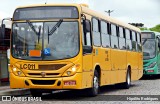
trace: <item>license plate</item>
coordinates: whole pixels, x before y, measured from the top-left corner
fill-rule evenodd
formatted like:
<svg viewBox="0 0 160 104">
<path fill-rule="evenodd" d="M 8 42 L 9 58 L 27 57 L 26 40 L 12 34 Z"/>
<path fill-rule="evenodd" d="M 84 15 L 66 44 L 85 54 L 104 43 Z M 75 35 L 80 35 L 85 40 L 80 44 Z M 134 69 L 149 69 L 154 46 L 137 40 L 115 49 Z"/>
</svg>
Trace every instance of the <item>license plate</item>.
<svg viewBox="0 0 160 104">
<path fill-rule="evenodd" d="M 64 85 L 76 85 L 76 81 L 64 81 Z"/>
</svg>

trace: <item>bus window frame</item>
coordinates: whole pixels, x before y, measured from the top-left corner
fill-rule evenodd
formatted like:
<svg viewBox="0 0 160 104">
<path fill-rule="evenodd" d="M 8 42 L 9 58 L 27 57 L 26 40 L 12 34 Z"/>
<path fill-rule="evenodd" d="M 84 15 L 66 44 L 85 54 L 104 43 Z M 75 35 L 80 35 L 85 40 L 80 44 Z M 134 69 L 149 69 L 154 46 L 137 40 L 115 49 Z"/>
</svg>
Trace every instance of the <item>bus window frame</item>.
<svg viewBox="0 0 160 104">
<path fill-rule="evenodd" d="M 131 34 L 132 42 L 132 51 L 134 52 L 138 52 L 137 45 L 138 45 L 137 40 L 137 32 L 133 30 L 130 30 Z M 136 44 L 135 46 L 136 46 L 134 51 L 133 46 L 133 42 L 137 43 Z M 133 34 L 134 32 L 135 36 L 134 38 Z M 136 38 L 135 39 L 135 40 L 132 39 Z"/>
<path fill-rule="evenodd" d="M 111 40 L 110 33 L 109 28 L 110 30 L 109 23 L 109 22 L 105 20 L 101 19 L 100 22 L 100 27 L 101 40 L 101 46 L 104 48 L 111 48 Z M 107 23 L 106 24 L 107 26 L 106 31 L 107 29 L 107 34 L 104 35 L 108 35 L 109 37 L 109 46 L 108 47 L 106 46 L 104 47 L 102 43 L 102 34 L 103 34 L 105 33 L 102 33 L 101 29 L 102 30 L 101 26 L 101 22 Z"/>
<path fill-rule="evenodd" d="M 82 49 L 83 51 L 83 55 L 90 54 L 92 54 L 93 48 L 92 35 L 91 29 L 92 31 L 91 25 L 91 21 L 88 19 L 84 20 L 87 21 L 85 20 L 89 21 L 90 27 L 90 33 L 89 31 L 90 35 L 90 46 L 89 46 L 85 43 L 87 43 L 87 33 L 84 33 L 84 24 L 82 24 L 83 28 L 82 26 L 83 31 L 82 29 L 82 36 L 83 34 L 82 39 L 82 48 L 84 47 L 90 47 L 92 51 L 90 52 L 84 53 L 84 50 Z M 83 42 L 84 40 L 84 44 Z"/>
<path fill-rule="evenodd" d="M 96 17 L 92 16 L 91 19 L 91 30 L 92 38 L 93 42 L 92 40 L 93 44 L 93 46 L 97 47 L 101 47 L 102 45 L 101 36 L 100 23 L 100 19 Z M 95 32 L 100 34 L 100 45 L 98 46 L 94 44 L 94 41 L 93 36 L 94 38 L 93 34 L 94 36 L 93 32 Z M 97 20 L 98 22 L 98 32 L 97 31 L 93 31 L 93 19 Z"/>
<path fill-rule="evenodd" d="M 122 50 L 128 50 L 126 48 L 126 44 L 125 31 L 125 27 L 120 25 L 117 26 L 118 36 L 118 42 L 120 43 L 119 38 L 124 38 L 125 40 L 125 45 L 124 49 L 120 49 L 120 44 L 119 45 L 119 49 Z M 120 37 L 120 33 L 119 28 L 122 28 L 123 32 L 123 37 Z"/>
<path fill-rule="evenodd" d="M 14 57 L 12 53 L 13 49 L 12 51 L 13 47 L 13 25 L 16 23 L 28 23 L 24 21 L 23 22 L 15 21 L 12 22 L 12 25 L 11 30 L 12 28 L 11 37 L 11 44 L 10 42 L 11 45 L 10 50 L 11 48 L 10 52 L 11 54 L 10 55 L 14 58 L 19 60 L 32 61 L 56 61 L 63 60 L 72 59 L 76 57 L 80 54 L 81 50 L 80 46 L 81 48 L 80 35 L 80 26 L 81 22 L 78 21 L 80 20 L 73 19 L 73 21 L 69 20 L 65 21 L 62 22 L 77 22 L 78 24 L 78 28 L 77 26 L 78 30 L 78 39 L 79 43 L 78 41 L 79 47 L 78 46 L 79 50 L 75 56 L 68 58 L 61 59 L 51 60 L 42 60 L 44 59 L 40 60 L 31 60 L 19 58 Z M 57 22 L 57 19 L 54 20 L 56 21 L 47 20 L 49 21 L 42 20 L 34 21 L 36 20 L 29 21 L 32 22 L 36 22 L 34 23 L 39 22 Z M 44 33 L 43 34 L 44 36 Z"/>
<path fill-rule="evenodd" d="M 137 52 L 141 53 L 142 51 L 142 46 L 141 39 L 142 41 L 141 37 L 141 33 L 137 32 L 136 31 L 137 35 L 137 45 L 140 44 L 141 50 L 138 49 L 138 46 L 137 48 Z M 139 43 L 138 40 L 138 34 L 139 36 Z"/>
<path fill-rule="evenodd" d="M 132 49 L 127 49 L 127 40 L 130 40 L 131 41 L 131 45 L 133 44 L 132 43 L 132 38 L 131 29 L 125 27 L 124 29 L 126 42 L 126 50 L 129 51 L 133 51 L 133 48 L 132 47 L 133 46 L 131 46 L 131 48 Z M 130 39 L 126 38 L 126 30 L 130 31 L 129 32 Z"/>
<path fill-rule="evenodd" d="M 120 49 L 119 46 L 119 39 L 117 27 L 118 25 L 116 23 L 110 22 L 109 27 L 110 25 L 110 47 L 113 49 Z M 115 37 L 117 37 L 118 45 L 117 43 L 117 48 L 112 47 L 112 38 L 111 40 L 112 36 Z M 111 25 L 115 25 L 116 29 L 116 35 L 112 35 L 112 29 Z"/>
</svg>

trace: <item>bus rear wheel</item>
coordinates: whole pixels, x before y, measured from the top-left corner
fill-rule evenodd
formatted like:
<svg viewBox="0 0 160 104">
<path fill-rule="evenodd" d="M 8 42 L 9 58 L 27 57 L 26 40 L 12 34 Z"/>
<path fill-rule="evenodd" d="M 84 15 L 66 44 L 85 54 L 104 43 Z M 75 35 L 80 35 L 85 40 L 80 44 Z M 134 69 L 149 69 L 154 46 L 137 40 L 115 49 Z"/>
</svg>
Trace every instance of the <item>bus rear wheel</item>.
<svg viewBox="0 0 160 104">
<path fill-rule="evenodd" d="M 126 82 L 122 83 L 122 87 L 125 89 L 129 89 L 129 88 L 131 84 L 131 74 L 129 69 L 127 72 L 126 78 Z"/>
<path fill-rule="evenodd" d="M 93 97 L 98 95 L 99 91 L 99 85 L 100 87 L 99 82 L 99 75 L 97 71 L 98 70 L 95 70 L 93 80 L 92 88 L 88 89 L 88 92 L 89 96 L 93 96 Z"/>
<path fill-rule="evenodd" d="M 40 90 L 36 89 L 30 89 L 30 92 L 33 97 L 41 97 L 42 96 L 42 92 Z"/>
</svg>

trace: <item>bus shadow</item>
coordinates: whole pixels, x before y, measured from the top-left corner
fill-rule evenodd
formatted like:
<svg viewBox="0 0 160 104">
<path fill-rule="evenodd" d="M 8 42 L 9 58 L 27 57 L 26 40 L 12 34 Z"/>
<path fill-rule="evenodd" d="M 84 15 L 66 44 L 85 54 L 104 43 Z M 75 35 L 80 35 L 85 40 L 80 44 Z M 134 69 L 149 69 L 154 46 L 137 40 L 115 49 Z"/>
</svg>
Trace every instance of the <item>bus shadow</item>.
<svg viewBox="0 0 160 104">
<path fill-rule="evenodd" d="M 100 94 L 111 93 L 117 91 L 126 90 L 128 90 L 124 88 L 120 86 L 119 87 L 116 83 L 116 85 L 109 85 L 101 87 Z M 131 84 L 130 88 L 138 86 L 139 85 Z"/>
<path fill-rule="evenodd" d="M 160 79 L 160 74 L 158 75 L 145 75 L 144 77 L 144 74 L 140 80 L 156 80 Z"/>
<path fill-rule="evenodd" d="M 115 92 L 116 91 L 125 90 L 127 89 L 119 88 L 115 85 L 106 85 L 108 86 L 103 86 L 100 88 L 100 92 L 98 96 L 94 97 L 89 97 L 87 94 L 86 90 L 72 90 L 64 91 L 56 93 L 48 94 L 42 96 L 42 100 L 47 101 L 53 100 L 54 101 L 94 101 L 98 99 L 99 99 L 100 96 L 110 95 L 109 93 Z M 132 83 L 131 88 L 137 86 L 133 84 Z"/>
<path fill-rule="evenodd" d="M 42 96 L 42 100 L 45 101 L 52 101 L 50 100 L 57 101 L 79 101 L 90 100 L 88 99 L 92 100 L 92 97 L 88 97 L 84 95 L 86 94 L 82 93 L 85 91 L 81 90 L 83 91 L 79 90 L 72 90 L 70 91 L 64 91 L 56 93 L 48 94 Z"/>
</svg>

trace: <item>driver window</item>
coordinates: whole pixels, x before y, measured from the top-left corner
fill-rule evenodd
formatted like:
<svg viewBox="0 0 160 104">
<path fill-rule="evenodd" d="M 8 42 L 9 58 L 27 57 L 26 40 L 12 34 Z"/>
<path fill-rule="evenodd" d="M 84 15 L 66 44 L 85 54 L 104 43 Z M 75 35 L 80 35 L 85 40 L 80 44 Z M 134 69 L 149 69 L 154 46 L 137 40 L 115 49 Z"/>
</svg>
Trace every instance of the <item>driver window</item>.
<svg viewBox="0 0 160 104">
<path fill-rule="evenodd" d="M 84 31 L 83 31 L 83 35 L 82 35 L 83 37 L 82 38 L 83 38 L 83 44 L 84 46 L 91 46 L 91 33 L 90 32 L 84 33 Z M 90 24 L 90 21 L 88 20 L 87 21 L 89 21 Z M 84 26 L 83 27 L 84 28 Z M 84 29 L 83 30 L 84 30 Z"/>
</svg>

